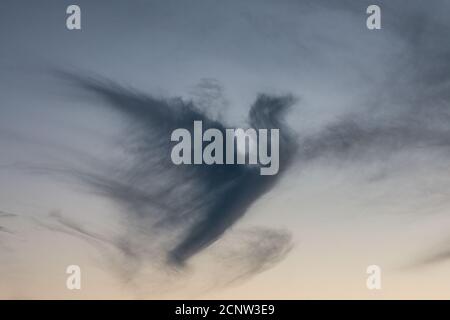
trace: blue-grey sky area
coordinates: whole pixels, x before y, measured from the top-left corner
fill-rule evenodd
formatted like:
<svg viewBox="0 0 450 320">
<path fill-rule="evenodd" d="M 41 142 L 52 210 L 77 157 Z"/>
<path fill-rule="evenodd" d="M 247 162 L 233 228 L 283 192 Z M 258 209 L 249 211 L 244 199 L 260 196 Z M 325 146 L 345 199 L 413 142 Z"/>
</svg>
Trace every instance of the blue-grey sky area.
<svg viewBox="0 0 450 320">
<path fill-rule="evenodd" d="M 450 2 L 442 0 L 425 1 L 323 1 L 202 1 L 5 1 L 0 2 L 0 298 L 450 298 L 448 266 L 450 254 L 449 177 L 450 131 Z M 205 128 L 280 128 L 280 170 L 276 176 L 262 176 L 249 165 L 175 166 L 170 160 L 170 133 L 177 128 L 192 128 L 193 120 L 202 120 Z M 366 266 L 378 264 L 383 271 L 383 290 L 374 292 L 366 289 Z M 82 271 L 83 290 L 66 290 L 66 266 L 78 264 Z M 81 30 L 66 29 L 66 8 L 73 3 L 81 7 Z M 373 3 L 381 7 L 381 30 L 368 30 L 366 8 Z"/>
</svg>

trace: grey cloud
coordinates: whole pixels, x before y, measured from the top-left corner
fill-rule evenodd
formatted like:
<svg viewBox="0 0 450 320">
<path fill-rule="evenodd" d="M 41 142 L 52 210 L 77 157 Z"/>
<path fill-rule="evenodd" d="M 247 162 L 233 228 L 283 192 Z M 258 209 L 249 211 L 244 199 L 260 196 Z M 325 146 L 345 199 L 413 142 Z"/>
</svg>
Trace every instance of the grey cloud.
<svg viewBox="0 0 450 320">
<path fill-rule="evenodd" d="M 444 250 L 446 251 L 441 251 L 433 254 L 427 255 L 424 257 L 419 258 L 421 259 L 416 259 L 409 267 L 413 266 L 414 268 L 421 267 L 432 266 L 440 263 L 447 262 L 449 261 L 450 257 L 450 250 Z M 448 244 L 444 246 L 448 247 Z"/>
<path fill-rule="evenodd" d="M 222 267 L 220 269 L 221 275 L 217 281 L 222 283 L 222 287 L 235 284 L 245 280 L 272 267 L 277 263 L 284 259 L 293 247 L 292 237 L 289 231 L 254 227 L 249 229 L 239 230 L 233 234 L 233 236 L 214 253 Z"/>
<path fill-rule="evenodd" d="M 145 232 L 145 240 L 161 243 L 158 250 L 165 252 L 167 263 L 182 266 L 192 257 L 215 242 L 244 215 L 252 203 L 272 189 L 291 163 L 297 149 L 293 133 L 284 124 L 283 117 L 295 100 L 291 96 L 279 97 L 260 95 L 250 109 L 249 125 L 254 128 L 280 128 L 280 172 L 274 176 L 262 176 L 255 168 L 239 165 L 220 165 L 176 166 L 170 160 L 170 133 L 177 128 L 191 128 L 194 120 L 202 120 L 204 129 L 215 128 L 225 132 L 223 124 L 206 116 L 193 102 L 186 102 L 180 99 L 155 98 L 98 77 L 92 78 L 63 72 L 59 74 L 78 90 L 89 94 L 89 107 L 106 108 L 119 113 L 128 126 L 127 135 L 120 145 L 126 154 L 126 161 L 117 164 L 106 159 L 92 165 L 90 171 L 69 168 L 67 172 L 89 187 L 91 191 L 114 201 L 129 220 L 130 224 L 137 223 L 138 227 L 128 227 L 129 237 L 135 237 L 138 232 Z M 273 248 L 280 248 L 280 253 L 253 250 L 252 265 L 245 273 L 262 270 L 274 260 L 280 257 L 290 242 L 289 237 L 267 232 L 266 235 L 276 243 Z M 84 238 L 102 240 L 99 235 L 88 233 L 77 224 L 69 223 L 57 215 L 58 222 Z M 265 257 L 255 258 L 259 251 Z M 142 249 L 149 255 L 152 249 Z"/>
<path fill-rule="evenodd" d="M 3 211 L 0 211 L 0 217 L 15 217 L 18 215 L 13 213 Z"/>
<path fill-rule="evenodd" d="M 17 217 L 17 215 L 13 213 L 2 211 L 0 211 L 0 219 L 7 218 L 13 218 Z M 14 234 L 14 231 L 4 226 L 0 225 L 0 233 L 10 234 Z"/>
</svg>

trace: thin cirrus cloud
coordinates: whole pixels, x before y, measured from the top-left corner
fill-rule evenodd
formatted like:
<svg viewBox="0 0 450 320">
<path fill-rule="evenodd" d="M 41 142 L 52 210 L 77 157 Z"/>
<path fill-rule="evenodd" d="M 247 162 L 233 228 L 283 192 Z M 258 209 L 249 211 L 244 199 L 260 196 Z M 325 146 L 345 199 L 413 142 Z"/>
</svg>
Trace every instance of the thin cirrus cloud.
<svg viewBox="0 0 450 320">
<path fill-rule="evenodd" d="M 66 168 L 57 172 L 67 174 L 88 187 L 92 193 L 105 197 L 117 205 L 131 223 L 123 229 L 128 231 L 124 238 L 114 240 L 88 231 L 78 223 L 59 214 L 53 214 L 49 228 L 81 237 L 92 243 L 113 245 L 124 256 L 137 262 L 162 256 L 165 265 L 172 267 L 183 267 L 189 259 L 201 252 L 222 237 L 225 232 L 237 223 L 255 201 L 272 189 L 293 161 L 297 148 L 294 134 L 284 123 L 284 117 L 295 101 L 291 96 L 259 95 L 249 111 L 249 125 L 254 128 L 280 128 L 280 169 L 277 175 L 263 176 L 255 168 L 245 165 L 209 165 L 175 166 L 170 159 L 170 133 L 177 128 L 191 128 L 194 120 L 202 120 L 204 129 L 217 128 L 225 135 L 225 126 L 217 120 L 210 119 L 191 102 L 186 102 L 181 99 L 160 99 L 124 87 L 106 79 L 82 76 L 67 72 L 57 72 L 73 88 L 89 94 L 91 107 L 117 112 L 128 125 L 126 144 L 121 145 L 128 160 L 116 163 L 106 160 L 92 162 L 90 169 Z M 292 246 L 291 237 L 286 231 L 252 227 L 247 234 L 240 233 L 245 254 L 235 248 L 235 263 L 247 266 L 237 269 L 237 274 L 230 276 L 229 283 L 236 279 L 241 279 L 264 270 L 274 262 L 282 259 Z M 144 233 L 143 242 L 159 244 L 154 246 L 132 240 L 139 233 Z M 47 168 L 47 173 L 52 173 L 52 168 Z M 244 243 L 252 243 L 251 248 Z"/>
</svg>

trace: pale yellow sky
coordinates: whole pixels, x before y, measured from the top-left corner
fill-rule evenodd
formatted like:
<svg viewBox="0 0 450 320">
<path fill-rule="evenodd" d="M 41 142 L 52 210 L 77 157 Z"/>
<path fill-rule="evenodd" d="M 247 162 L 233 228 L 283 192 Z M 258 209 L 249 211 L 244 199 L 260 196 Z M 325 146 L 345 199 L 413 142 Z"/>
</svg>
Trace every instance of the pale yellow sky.
<svg viewBox="0 0 450 320">
<path fill-rule="evenodd" d="M 271 193 L 254 205 L 248 214 L 230 234 L 256 226 L 270 225 L 275 228 L 288 229 L 293 235 L 294 247 L 284 260 L 272 268 L 244 281 L 239 281 L 229 286 L 222 287 L 221 272 L 225 271 L 219 262 L 211 258 L 220 243 L 214 245 L 188 263 L 186 270 L 172 272 L 144 263 L 134 279 L 125 281 L 107 267 L 110 262 L 99 250 L 83 240 L 61 233 L 49 233 L 45 228 L 36 230 L 31 224 L 24 223 L 16 241 L 9 243 L 12 260 L 2 265 L 1 298 L 63 299 L 94 298 L 134 299 L 357 299 L 449 299 L 450 292 L 449 262 L 417 267 L 413 264 L 433 251 L 445 238 L 450 222 L 445 206 L 428 215 L 422 214 L 429 197 L 411 199 L 411 195 L 418 191 L 409 182 L 428 180 L 419 167 L 425 163 L 418 161 L 415 173 L 398 173 L 390 179 L 368 184 L 366 178 L 373 174 L 374 168 L 360 169 L 357 177 L 351 175 L 356 169 L 343 167 L 336 173 L 336 167 L 309 168 L 283 180 L 278 190 Z M 85 201 L 78 201 L 75 192 L 66 194 L 66 203 L 77 203 L 78 208 L 72 207 L 66 214 L 77 212 L 91 227 L 105 230 L 119 222 L 111 207 L 103 200 L 79 194 Z M 70 291 L 65 286 L 66 277 L 65 268 L 71 264 L 80 265 L 82 272 L 82 289 Z M 382 290 L 368 290 L 366 268 L 374 264 L 381 267 Z M 400 183 L 413 187 L 400 190 L 394 187 Z M 433 184 L 440 184 L 437 177 Z"/>
</svg>

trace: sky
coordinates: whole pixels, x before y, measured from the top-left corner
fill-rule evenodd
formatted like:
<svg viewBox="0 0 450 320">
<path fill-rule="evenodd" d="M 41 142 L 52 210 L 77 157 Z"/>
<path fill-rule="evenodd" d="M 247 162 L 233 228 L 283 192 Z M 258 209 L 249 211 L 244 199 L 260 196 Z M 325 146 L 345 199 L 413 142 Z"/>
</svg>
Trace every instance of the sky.
<svg viewBox="0 0 450 320">
<path fill-rule="evenodd" d="M 76 1 L 81 9 L 81 30 L 66 30 L 66 9 L 72 1 L 1 1 L 0 8 L 0 299 L 187 299 L 450 299 L 449 193 L 450 111 L 450 29 L 448 1 L 367 1 L 363 0 L 277 1 L 171 1 Z M 171 129 L 190 128 L 196 118 L 210 128 L 280 128 L 280 174 L 263 178 L 246 166 L 175 167 L 169 160 Z M 82 290 L 66 289 L 66 266 L 81 266 Z M 382 290 L 367 290 L 368 265 L 378 265 L 382 271 Z M 368 30 L 366 8 L 373 3 L 381 7 L 381 30 Z"/>
</svg>

